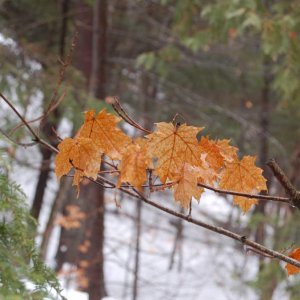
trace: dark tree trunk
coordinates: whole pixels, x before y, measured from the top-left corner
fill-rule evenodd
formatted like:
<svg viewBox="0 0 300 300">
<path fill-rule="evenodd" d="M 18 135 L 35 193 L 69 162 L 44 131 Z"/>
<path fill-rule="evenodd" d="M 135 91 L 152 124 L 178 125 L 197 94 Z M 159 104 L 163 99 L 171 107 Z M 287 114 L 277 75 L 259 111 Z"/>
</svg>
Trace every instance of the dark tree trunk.
<svg viewBox="0 0 300 300">
<path fill-rule="evenodd" d="M 267 181 L 267 185 L 269 190 L 272 176 L 270 171 L 266 165 L 269 155 L 269 143 L 268 139 L 270 120 L 270 96 L 271 74 L 270 70 L 271 66 L 271 61 L 269 57 L 265 56 L 263 63 L 263 84 L 261 96 L 260 121 L 259 147 L 258 163 L 263 170 L 263 174 Z M 264 244 L 265 238 L 265 223 L 262 219 L 258 224 L 255 234 L 255 241 L 261 244 Z M 256 207 L 254 213 L 263 216 L 265 215 L 266 202 L 260 201 Z M 264 258 L 260 256 L 260 270 L 262 270 Z"/>
<path fill-rule="evenodd" d="M 87 258 L 91 263 L 94 259 L 96 261 L 87 267 L 87 274 L 89 285 L 87 290 L 89 295 L 89 300 L 97 300 L 107 295 L 104 282 L 104 261 L 103 257 L 104 235 L 104 217 L 105 213 L 104 196 L 104 188 L 94 185 L 89 185 L 88 192 L 89 199 L 85 199 L 90 205 L 90 212 L 92 213 L 96 211 L 96 215 L 88 222 L 87 227 L 91 234 L 91 246 L 87 254 Z M 106 65 L 105 65 L 107 37 L 106 38 L 107 26 L 107 5 L 106 0 L 96 0 L 94 6 L 92 52 L 92 67 L 89 87 L 89 91 L 91 95 L 99 99 L 104 100 L 106 91 Z"/>
<path fill-rule="evenodd" d="M 89 87 L 89 93 L 95 97 L 103 100 L 105 96 L 106 74 L 105 60 L 106 56 L 107 40 L 107 5 L 106 0 L 96 0 L 94 8 L 93 27 L 92 55 L 92 66 L 90 82 Z"/>
<path fill-rule="evenodd" d="M 38 220 L 43 203 L 44 196 L 50 171 L 50 164 L 52 156 L 52 151 L 43 147 L 41 150 L 42 160 L 40 168 L 40 172 L 33 201 L 31 211 L 32 216 Z M 63 60 L 65 53 L 65 48 L 67 33 L 68 18 L 69 0 L 61 0 L 61 17 L 60 31 L 59 50 L 59 54 L 62 60 Z M 56 129 L 60 116 L 59 110 L 55 110 L 53 114 L 52 119 L 48 119 L 42 128 L 43 133 L 52 143 L 56 143 L 56 138 L 52 128 Z"/>
<path fill-rule="evenodd" d="M 50 171 L 50 163 L 52 155 L 52 151 L 49 151 L 51 150 L 45 148 L 41 148 L 42 160 L 40 167 L 40 171 L 33 201 L 31 209 L 31 214 L 34 218 L 38 220 L 43 203 L 44 196 Z M 53 133 L 51 129 L 51 127 L 56 125 L 54 123 L 50 122 L 43 129 L 43 133 L 48 137 L 52 135 L 53 138 Z"/>
<path fill-rule="evenodd" d="M 93 11 L 91 6 L 86 3 L 86 1 L 81 0 L 76 2 L 75 9 L 75 27 L 78 34 L 78 37 L 74 53 L 74 64 L 77 69 L 83 74 L 87 84 L 88 89 L 88 84 L 90 80 L 91 73 L 92 59 L 92 35 L 93 15 Z"/>
<path fill-rule="evenodd" d="M 40 249 L 42 259 L 45 260 L 47 255 L 47 251 L 52 231 L 54 227 L 55 221 L 56 218 L 58 213 L 62 211 L 63 204 L 68 193 L 68 190 L 72 188 L 72 182 L 71 178 L 69 178 L 65 177 L 61 179 L 59 189 L 54 200 L 48 220 L 46 225 L 45 232 L 44 230 L 42 241 Z"/>
</svg>

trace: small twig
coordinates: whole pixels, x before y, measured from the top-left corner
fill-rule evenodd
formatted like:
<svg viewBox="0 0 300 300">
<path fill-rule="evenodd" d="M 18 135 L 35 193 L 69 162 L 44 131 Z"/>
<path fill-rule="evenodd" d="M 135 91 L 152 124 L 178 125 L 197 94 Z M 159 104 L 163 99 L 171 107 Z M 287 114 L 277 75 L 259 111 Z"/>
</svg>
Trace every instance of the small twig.
<svg viewBox="0 0 300 300">
<path fill-rule="evenodd" d="M 193 216 L 192 215 L 192 201 L 190 201 L 189 208 L 188 218 L 189 217 Z"/>
<path fill-rule="evenodd" d="M 45 146 L 55 153 L 58 153 L 58 150 L 54 147 L 39 137 L 37 134 L 24 118 L 18 111 L 10 101 L 1 93 L 0 94 L 0 98 L 2 98 L 6 103 L 14 112 L 23 123 L 33 136 L 33 142 L 39 143 Z"/>
<path fill-rule="evenodd" d="M 120 171 L 118 170 L 101 170 L 103 171 L 99 171 L 98 174 L 107 174 L 116 173 L 120 173 Z"/>
<path fill-rule="evenodd" d="M 9 141 L 18 146 L 24 147 L 24 148 L 33 146 L 37 144 L 37 142 L 26 143 L 18 142 L 14 140 L 5 132 L 0 128 L 0 133 L 6 137 Z"/>
<path fill-rule="evenodd" d="M 152 132 L 144 128 L 131 118 L 124 109 L 121 105 L 117 97 L 116 96 L 114 97 L 109 97 L 109 100 L 106 101 L 110 104 L 111 104 L 114 109 L 119 116 L 126 122 L 132 126 L 148 134 L 152 133 Z"/>
<path fill-rule="evenodd" d="M 39 138 L 35 131 L 30 127 L 28 123 L 24 118 L 18 111 L 10 101 L 1 93 L 0 92 L 0 96 L 14 112 L 19 118 L 22 122 L 27 128 L 35 138 L 38 142 Z"/>
<path fill-rule="evenodd" d="M 59 76 L 53 93 L 52 98 L 44 116 L 42 119 L 41 126 L 46 119 L 53 110 L 57 108 L 60 103 L 64 100 L 66 93 L 67 88 L 63 91 L 62 95 L 58 98 L 58 91 L 62 84 L 64 80 L 66 71 L 72 61 L 73 54 L 76 44 L 78 37 L 78 32 L 75 32 L 75 33 L 72 38 L 71 46 L 65 59 L 64 60 L 62 56 L 59 60 L 60 64 L 61 62 L 61 67 L 59 71 Z"/>
<path fill-rule="evenodd" d="M 248 252 L 253 252 L 260 255 L 265 257 L 274 259 L 274 256 L 267 254 L 257 249 L 256 249 L 250 247 L 246 247 L 246 254 L 250 253 Z"/>
<path fill-rule="evenodd" d="M 149 188 L 150 192 L 153 192 L 153 185 L 152 178 L 153 170 L 151 169 L 149 169 L 149 174 L 148 178 Z"/>
<path fill-rule="evenodd" d="M 272 159 L 266 164 L 270 167 L 274 174 L 277 179 L 284 188 L 287 194 L 291 197 L 290 199 L 290 203 L 294 206 L 300 209 L 300 194 L 291 182 L 287 176 L 274 159 Z"/>
<path fill-rule="evenodd" d="M 176 119 L 178 119 L 178 117 L 181 117 L 184 122 L 185 123 L 186 123 L 186 119 L 182 114 L 178 113 L 176 113 L 173 118 L 172 121 L 173 124 L 176 125 L 181 123 L 179 122 L 175 122 Z"/>
<path fill-rule="evenodd" d="M 65 96 L 66 92 L 66 90 L 65 90 L 59 99 L 54 103 L 49 105 L 47 111 L 38 117 L 31 120 L 28 120 L 27 123 L 30 124 L 34 123 L 41 120 L 42 121 L 50 115 L 60 104 L 63 100 Z M 22 121 L 21 123 L 17 125 L 10 131 L 9 135 L 11 135 L 17 130 L 23 126 L 25 125 Z"/>
<path fill-rule="evenodd" d="M 56 137 L 60 142 L 64 140 L 59 136 L 59 135 L 57 131 L 53 126 L 52 128 L 51 128 Z"/>
<path fill-rule="evenodd" d="M 73 36 L 70 50 L 64 62 L 61 57 L 59 60 L 60 64 L 61 62 L 61 67 L 59 71 L 59 76 L 49 105 L 45 112 L 40 116 L 26 122 L 30 124 L 41 120 L 40 128 L 42 125 L 48 117 L 61 103 L 64 99 L 67 91 L 66 87 L 59 98 L 58 95 L 58 91 L 61 86 L 63 82 L 66 70 L 71 63 L 72 62 L 72 58 L 78 36 L 78 35 L 77 31 Z M 21 123 L 16 126 L 11 130 L 10 135 L 14 133 L 16 130 L 25 125 L 22 121 Z"/>
<path fill-rule="evenodd" d="M 290 203 L 290 202 L 289 198 L 285 197 L 272 196 L 266 195 L 249 194 L 247 193 L 237 192 L 229 190 L 218 189 L 218 188 L 213 187 L 200 183 L 198 183 L 198 186 L 200 186 L 218 193 L 244 197 L 248 198 L 252 198 L 260 200 L 265 200 L 281 202 L 286 203 Z"/>
</svg>

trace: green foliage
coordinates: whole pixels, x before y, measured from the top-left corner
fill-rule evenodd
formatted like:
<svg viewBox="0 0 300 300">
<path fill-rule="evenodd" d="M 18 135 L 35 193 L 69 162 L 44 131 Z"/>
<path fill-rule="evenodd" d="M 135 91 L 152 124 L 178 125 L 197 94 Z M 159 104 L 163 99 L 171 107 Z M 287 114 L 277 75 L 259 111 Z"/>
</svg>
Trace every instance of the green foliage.
<svg viewBox="0 0 300 300">
<path fill-rule="evenodd" d="M 53 298 L 52 291 L 56 293 L 56 298 L 63 298 L 60 294 L 60 286 L 54 274 L 49 268 L 44 265 L 40 259 L 34 243 L 35 226 L 35 222 L 29 213 L 25 201 L 25 196 L 17 185 L 9 181 L 6 175 L 1 170 L 0 177 L 0 215 L 1 219 L 0 222 L 0 299 L 21 299 L 40 299 Z"/>
</svg>

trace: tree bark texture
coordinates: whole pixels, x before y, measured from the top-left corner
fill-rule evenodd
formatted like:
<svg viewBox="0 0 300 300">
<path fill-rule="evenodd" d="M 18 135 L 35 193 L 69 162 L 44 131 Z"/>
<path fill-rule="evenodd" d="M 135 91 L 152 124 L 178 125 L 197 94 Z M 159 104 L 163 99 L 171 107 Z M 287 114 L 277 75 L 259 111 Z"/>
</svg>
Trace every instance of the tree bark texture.
<svg viewBox="0 0 300 300">
<path fill-rule="evenodd" d="M 64 204 L 64 214 L 67 214 L 67 205 L 77 205 L 86 216 L 81 222 L 80 228 L 67 230 L 62 227 L 59 246 L 56 257 L 57 261 L 57 271 L 61 268 L 65 261 L 77 266 L 83 272 L 82 276 L 86 284 L 81 285 L 82 290 L 88 293 L 90 300 L 98 300 L 107 295 L 105 286 L 103 249 L 104 245 L 104 224 L 105 206 L 104 189 L 94 184 L 82 183 L 79 198 L 76 200 L 76 192 L 72 189 Z M 75 65 L 79 71 L 81 71 L 85 78 L 87 83 L 86 87 L 90 95 L 101 100 L 105 98 L 106 75 L 106 67 L 105 63 L 107 36 L 106 38 L 107 26 L 107 3 L 103 0 L 96 0 L 93 7 L 89 6 L 85 1 L 81 0 L 76 4 L 76 18 L 75 22 L 78 34 L 78 39 L 75 51 Z M 87 265 L 82 263 L 87 261 Z M 85 247 L 81 246 L 89 245 Z"/>
</svg>

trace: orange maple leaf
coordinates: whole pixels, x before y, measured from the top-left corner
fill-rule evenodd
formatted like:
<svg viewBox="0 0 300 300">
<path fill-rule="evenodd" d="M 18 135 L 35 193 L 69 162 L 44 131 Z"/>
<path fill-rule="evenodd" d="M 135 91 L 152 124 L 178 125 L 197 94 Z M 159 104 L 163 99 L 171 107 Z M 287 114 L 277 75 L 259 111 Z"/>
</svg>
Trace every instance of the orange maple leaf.
<svg viewBox="0 0 300 300">
<path fill-rule="evenodd" d="M 296 274 L 300 272 L 300 268 L 297 267 L 287 263 L 285 266 L 286 269 L 288 273 L 288 275 L 292 275 Z M 300 248 L 298 248 L 294 249 L 291 253 L 290 252 L 288 256 L 299 261 L 300 261 Z"/>
<path fill-rule="evenodd" d="M 73 184 L 74 185 L 78 186 L 78 192 L 80 182 L 84 176 L 89 177 L 96 179 L 98 171 L 99 171 L 101 162 L 101 152 L 97 148 L 93 142 L 88 138 L 79 138 L 81 137 L 75 139 L 69 138 L 64 139 L 58 146 L 59 152 L 55 159 L 55 172 L 59 180 L 63 175 L 68 174 L 73 167 L 75 170 Z"/>
<path fill-rule="evenodd" d="M 199 143 L 201 153 L 205 155 L 205 159 L 208 163 L 211 168 L 218 172 L 224 165 L 224 158 L 222 154 L 220 149 L 215 141 L 211 140 L 210 141 L 208 137 L 202 137 Z"/>
<path fill-rule="evenodd" d="M 193 197 L 198 200 L 203 192 L 203 188 L 198 187 L 198 180 L 199 172 L 198 167 L 194 167 L 190 165 L 185 163 L 180 173 L 178 173 L 174 175 L 174 179 L 178 178 L 178 184 L 175 185 L 174 190 L 174 197 L 176 201 L 180 202 L 180 203 L 184 208 L 188 208 Z"/>
<path fill-rule="evenodd" d="M 238 148 L 235 147 L 230 145 L 230 140 L 226 139 L 222 139 L 224 140 L 217 140 L 216 144 L 219 149 L 222 156 L 224 157 L 226 163 L 227 162 L 231 162 L 237 159 L 238 158 L 237 154 Z"/>
<path fill-rule="evenodd" d="M 121 119 L 109 113 L 108 114 L 104 108 L 96 115 L 95 111 L 92 110 L 85 112 L 85 121 L 78 133 L 78 137 L 82 137 L 91 138 L 94 143 L 99 147 L 101 151 L 112 159 L 121 159 L 127 145 L 130 144 L 131 140 L 125 133 L 120 130 L 117 126 Z"/>
<path fill-rule="evenodd" d="M 148 152 L 146 140 L 142 139 L 137 139 L 134 143 L 128 146 L 125 153 L 123 155 L 122 160 L 120 166 L 120 175 L 118 185 L 119 187 L 121 184 L 121 182 L 127 182 L 139 189 L 142 185 L 147 179 L 146 169 L 150 167 L 152 160 Z"/>
<path fill-rule="evenodd" d="M 156 124 L 157 128 L 156 132 L 148 135 L 149 143 L 149 154 L 158 158 L 157 164 L 154 172 L 159 176 L 162 183 L 166 182 L 167 178 L 171 179 L 173 174 L 178 173 L 182 168 L 185 162 L 193 166 L 200 166 L 202 163 L 200 158 L 201 154 L 196 136 L 202 129 L 202 128 L 190 126 L 183 124 L 179 126 L 175 126 L 171 123 L 160 122 Z"/>
<path fill-rule="evenodd" d="M 220 188 L 227 189 L 239 192 L 250 193 L 255 192 L 253 191 L 259 192 L 263 190 L 267 190 L 266 179 L 262 175 L 262 169 L 255 166 L 256 157 L 246 156 L 240 161 L 237 159 L 232 162 L 227 164 L 221 175 Z M 243 211 L 246 212 L 252 207 L 252 205 L 257 203 L 257 199 L 251 199 L 239 196 L 234 196 L 234 203 L 240 206 Z"/>
</svg>

